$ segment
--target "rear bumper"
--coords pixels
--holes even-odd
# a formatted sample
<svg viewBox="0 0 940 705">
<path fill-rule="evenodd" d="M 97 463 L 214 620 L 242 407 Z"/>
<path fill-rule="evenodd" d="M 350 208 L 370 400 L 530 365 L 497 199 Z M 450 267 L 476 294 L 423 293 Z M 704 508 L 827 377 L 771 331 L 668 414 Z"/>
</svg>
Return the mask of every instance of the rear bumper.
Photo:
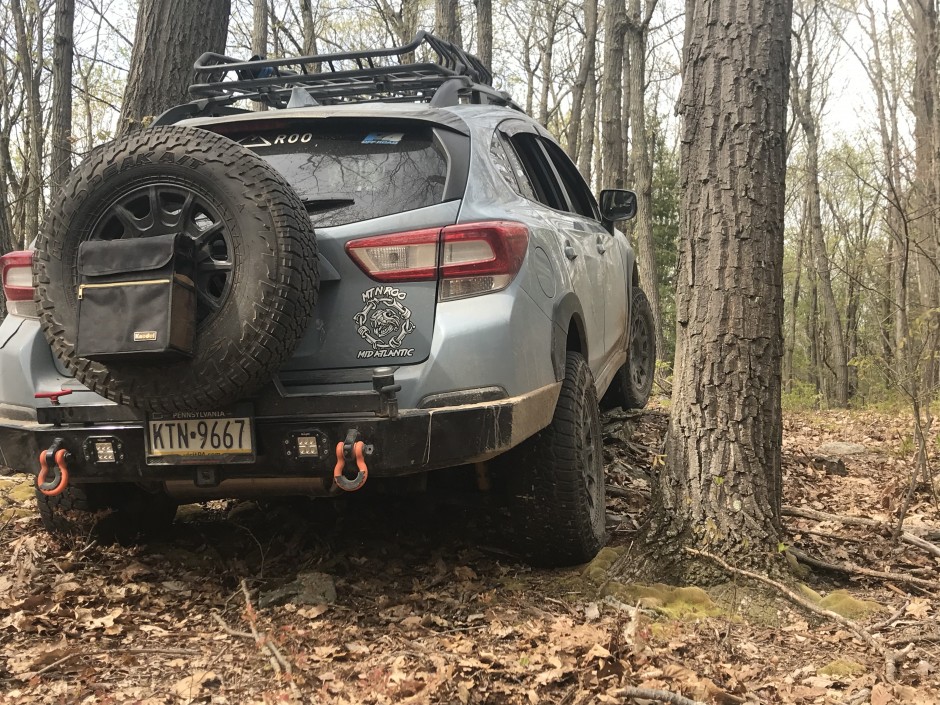
<svg viewBox="0 0 940 705">
<path fill-rule="evenodd" d="M 396 419 L 371 416 L 255 416 L 256 461 L 248 464 L 213 465 L 212 482 L 254 478 L 331 478 L 335 462 L 333 452 L 317 458 L 299 458 L 296 449 L 297 434 L 316 433 L 326 448 L 334 448 L 354 429 L 365 443 L 373 446 L 373 454 L 367 458 L 370 476 L 392 477 L 487 460 L 515 446 L 550 423 L 561 385 L 556 382 L 524 395 L 474 404 L 419 410 L 403 410 Z M 0 417 L 0 465 L 14 472 L 38 473 L 38 456 L 58 438 L 70 453 L 69 472 L 72 482 L 136 482 L 195 481 L 198 469 L 210 466 L 190 465 L 147 465 L 144 426 L 139 420 L 111 421 L 101 418 L 103 407 L 90 407 L 85 420 L 78 409 L 69 415 L 73 421 L 57 426 L 31 421 Z M 93 450 L 95 440 L 111 439 L 119 462 L 96 463 Z"/>
</svg>

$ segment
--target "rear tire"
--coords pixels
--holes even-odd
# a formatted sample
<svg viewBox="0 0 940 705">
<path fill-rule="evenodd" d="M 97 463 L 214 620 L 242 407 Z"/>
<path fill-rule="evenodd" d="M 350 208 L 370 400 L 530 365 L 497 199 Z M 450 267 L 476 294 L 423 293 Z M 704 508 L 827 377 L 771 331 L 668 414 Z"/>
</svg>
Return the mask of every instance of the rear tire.
<svg viewBox="0 0 940 705">
<path fill-rule="evenodd" d="M 70 485 L 60 495 L 49 497 L 36 490 L 37 507 L 43 527 L 50 533 L 67 535 L 97 533 L 108 539 L 125 541 L 153 536 L 169 529 L 175 517 L 178 504 L 163 493 L 150 493 L 133 484 L 100 484 Z"/>
<path fill-rule="evenodd" d="M 545 566 L 563 566 L 587 562 L 594 557 L 606 541 L 605 481 L 604 476 L 602 438 L 598 404 L 593 377 L 586 361 L 579 353 L 568 352 L 565 377 L 551 424 L 497 461 L 502 467 L 503 480 L 507 483 L 513 547 L 533 564 Z"/>
</svg>

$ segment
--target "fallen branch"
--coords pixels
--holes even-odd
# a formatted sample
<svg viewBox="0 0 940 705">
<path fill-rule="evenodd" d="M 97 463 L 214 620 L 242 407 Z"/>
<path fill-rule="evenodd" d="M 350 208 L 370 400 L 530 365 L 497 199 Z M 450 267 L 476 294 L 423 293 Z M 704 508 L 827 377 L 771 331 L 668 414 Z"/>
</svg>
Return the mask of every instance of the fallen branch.
<svg viewBox="0 0 940 705">
<path fill-rule="evenodd" d="M 859 526 L 878 529 L 882 531 L 891 531 L 892 527 L 885 522 L 866 518 L 832 514 L 801 507 L 785 506 L 781 509 L 783 515 L 826 521 L 837 522 L 846 525 Z M 940 558 L 940 546 L 908 532 L 904 531 L 900 534 L 900 539 L 905 542 L 918 547 Z"/>
<path fill-rule="evenodd" d="M 39 676 L 56 668 L 79 656 L 122 655 L 150 655 L 185 656 L 197 656 L 199 652 L 189 650 L 177 649 L 148 648 L 130 649 L 120 649 L 100 650 L 87 651 L 85 650 L 80 650 L 72 652 L 35 672 L 32 677 Z"/>
<path fill-rule="evenodd" d="M 633 687 L 623 687 L 610 692 L 609 695 L 643 699 L 666 703 L 670 705 L 705 705 L 702 702 L 690 699 L 678 694 L 664 690 Z"/>
<path fill-rule="evenodd" d="M 828 561 L 813 557 L 798 549 L 787 547 L 787 551 L 800 561 L 809 565 L 826 570 L 866 576 L 886 580 L 891 580 L 909 584 L 932 590 L 940 590 L 940 582 L 897 573 L 872 570 L 844 562 Z"/>
</svg>

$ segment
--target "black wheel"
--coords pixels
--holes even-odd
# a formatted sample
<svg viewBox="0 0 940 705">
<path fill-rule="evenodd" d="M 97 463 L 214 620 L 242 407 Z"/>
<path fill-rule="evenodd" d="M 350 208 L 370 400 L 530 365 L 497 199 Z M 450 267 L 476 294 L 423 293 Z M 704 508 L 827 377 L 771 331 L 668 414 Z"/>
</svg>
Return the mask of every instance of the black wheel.
<svg viewBox="0 0 940 705">
<path fill-rule="evenodd" d="M 150 410 L 168 411 L 222 407 L 256 390 L 291 355 L 312 314 L 318 290 L 317 250 L 313 231 L 302 202 L 282 177 L 258 156 L 225 137 L 194 128 L 164 127 L 144 130 L 95 150 L 71 176 L 55 199 L 37 242 L 35 275 L 43 329 L 55 353 L 83 384 L 112 400 Z M 184 232 L 194 240 L 196 252 L 197 336 L 193 358 L 169 363 L 110 362 L 106 365 L 75 356 L 78 246 L 82 241 L 150 237 Z"/>
<path fill-rule="evenodd" d="M 598 401 L 590 368 L 581 354 L 569 352 L 566 363 L 566 373 L 552 422 L 547 428 L 497 460 L 498 470 L 507 487 L 513 547 L 535 565 L 560 566 L 582 563 L 591 560 L 606 542 L 605 485 L 602 440 Z"/>
<path fill-rule="evenodd" d="M 625 409 L 641 409 L 645 407 L 651 395 L 655 373 L 656 355 L 655 328 L 651 306 L 643 290 L 633 286 L 630 334 L 627 353 L 627 362 L 620 368 L 603 400 L 603 407 L 608 408 L 619 406 Z"/>
<path fill-rule="evenodd" d="M 48 532 L 56 534 L 88 534 L 93 532 L 109 539 L 127 540 L 156 535 L 166 530 L 172 525 L 177 509 L 177 503 L 163 493 L 150 493 L 134 484 L 101 484 L 69 485 L 61 495 L 49 497 L 36 490 L 37 507 L 42 524 Z"/>
</svg>

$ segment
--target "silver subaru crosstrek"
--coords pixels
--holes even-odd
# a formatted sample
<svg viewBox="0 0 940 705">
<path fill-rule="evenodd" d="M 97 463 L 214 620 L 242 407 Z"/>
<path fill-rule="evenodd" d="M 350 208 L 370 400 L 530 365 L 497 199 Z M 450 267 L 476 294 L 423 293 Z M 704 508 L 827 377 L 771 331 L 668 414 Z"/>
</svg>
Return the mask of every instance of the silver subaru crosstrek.
<svg viewBox="0 0 940 705">
<path fill-rule="evenodd" d="M 270 166 L 292 187 L 315 236 L 316 302 L 299 323 L 297 339 L 258 384 L 217 404 L 135 404 L 133 384 L 119 393 L 71 351 L 60 317 L 49 315 L 46 291 L 58 286 L 71 300 L 74 281 L 49 267 L 67 248 L 41 236 L 34 251 L 13 252 L 0 259 L 8 313 L 0 325 L 0 464 L 6 471 L 36 473 L 38 509 L 48 530 L 69 529 L 77 513 L 110 510 L 143 530 L 171 521 L 178 503 L 224 498 L 295 495 L 332 496 L 368 487 L 368 479 L 419 475 L 434 470 L 475 465 L 479 490 L 494 493 L 505 506 L 510 544 L 537 564 L 569 564 L 591 559 L 605 540 L 604 479 L 599 405 L 642 407 L 650 396 L 655 360 L 651 312 L 639 284 L 633 248 L 613 224 L 636 213 L 631 191 L 605 190 L 597 202 L 576 167 L 547 131 L 489 85 L 489 76 L 472 55 L 423 33 L 395 56 L 429 44 L 445 60 L 380 74 L 361 61 L 354 70 L 307 73 L 304 62 L 324 65 L 325 58 L 243 62 L 207 54 L 196 64 L 206 81 L 192 89 L 200 99 L 170 111 L 137 137 L 97 149 L 64 197 L 72 207 L 93 209 L 86 228 L 72 215 L 62 237 L 110 240 L 180 232 L 192 234 L 197 253 L 195 290 L 201 337 L 213 336 L 212 319 L 245 279 L 265 278 L 266 270 L 248 270 L 247 246 L 229 235 L 238 205 L 173 175 L 171 167 L 220 182 L 237 168 L 213 154 L 245 154 Z M 170 392 L 179 363 L 148 362 L 137 367 Z M 238 391 L 231 368 L 220 362 L 197 380 Z M 272 109 L 261 113 L 232 105 L 244 99 L 265 100 Z M 367 52 L 329 56 L 335 65 Z M 117 178 L 99 198 L 93 185 Z"/>
</svg>

